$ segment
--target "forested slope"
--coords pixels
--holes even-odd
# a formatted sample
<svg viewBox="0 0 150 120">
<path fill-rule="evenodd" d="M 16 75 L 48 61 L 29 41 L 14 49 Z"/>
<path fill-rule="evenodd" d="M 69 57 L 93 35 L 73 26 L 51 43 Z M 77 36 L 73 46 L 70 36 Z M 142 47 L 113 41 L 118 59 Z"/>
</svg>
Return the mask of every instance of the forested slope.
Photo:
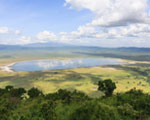
<svg viewBox="0 0 150 120">
<path fill-rule="evenodd" d="M 98 98 L 90 98 L 86 95 L 83 93 L 75 91 L 70 92 L 70 91 L 60 89 L 58 92 L 44 95 L 41 91 L 36 88 L 31 88 L 31 89 L 27 91 L 23 88 L 13 88 L 13 86 L 8 86 L 7 85 L 5 89 L 0 89 L 0 120 L 149 120 L 150 118 L 150 95 L 146 94 L 139 90 L 133 89 L 125 93 L 110 94 L 106 94 L 106 91 L 111 93 L 115 89 L 115 85 L 111 82 L 109 82 L 109 86 L 105 81 L 106 86 L 108 87 L 107 89 L 103 86 L 104 82 L 99 82 L 99 90 L 103 91 L 105 95 Z M 100 87 L 102 88 L 104 89 L 100 89 Z"/>
</svg>

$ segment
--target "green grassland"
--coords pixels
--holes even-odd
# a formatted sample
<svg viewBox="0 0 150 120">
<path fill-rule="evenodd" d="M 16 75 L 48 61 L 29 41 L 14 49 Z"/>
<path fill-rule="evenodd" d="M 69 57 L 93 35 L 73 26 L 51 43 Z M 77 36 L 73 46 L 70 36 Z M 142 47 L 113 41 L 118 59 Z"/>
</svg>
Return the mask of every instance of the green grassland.
<svg viewBox="0 0 150 120">
<path fill-rule="evenodd" d="M 110 49 L 94 48 L 55 48 L 31 49 L 27 49 L 11 50 L 0 50 L 0 66 L 9 64 L 15 62 L 28 60 L 47 59 L 59 59 L 76 58 L 81 57 L 79 58 L 92 57 L 104 57 L 119 58 L 131 60 L 136 60 L 135 64 L 130 65 L 114 66 L 93 67 L 89 68 L 82 68 L 63 70 L 46 71 L 30 72 L 19 72 L 9 73 L 0 71 L 0 87 L 4 88 L 7 85 L 12 85 L 16 87 L 23 87 L 27 89 L 33 87 L 37 87 L 46 93 L 50 93 L 55 92 L 60 88 L 65 89 L 72 90 L 76 89 L 84 92 L 89 95 L 95 97 L 101 94 L 97 91 L 97 81 L 107 79 L 112 79 L 116 83 L 117 87 L 116 92 L 124 92 L 129 90 L 135 87 L 141 89 L 145 92 L 150 92 L 150 63 L 138 62 L 137 61 L 150 61 L 150 52 L 131 50 Z"/>
<path fill-rule="evenodd" d="M 45 71 L 29 72 L 19 72 L 9 73 L 0 71 L 0 88 L 4 88 L 7 85 L 12 85 L 16 87 L 23 87 L 27 89 L 31 88 L 32 87 L 36 87 L 40 89 L 45 93 L 51 93 L 55 92 L 59 89 L 65 89 L 72 90 L 77 89 L 75 90 L 81 91 L 89 95 L 90 96 L 95 97 L 100 95 L 102 94 L 97 91 L 97 84 L 99 80 L 110 79 L 111 79 L 116 83 L 117 87 L 117 88 L 114 93 L 119 92 L 124 92 L 129 90 L 133 88 L 141 89 L 145 92 L 150 92 L 150 74 L 149 76 L 150 69 L 150 65 L 148 64 L 134 64 L 130 65 L 125 65 L 109 66 L 85 68 L 81 68 L 62 70 Z"/>
</svg>

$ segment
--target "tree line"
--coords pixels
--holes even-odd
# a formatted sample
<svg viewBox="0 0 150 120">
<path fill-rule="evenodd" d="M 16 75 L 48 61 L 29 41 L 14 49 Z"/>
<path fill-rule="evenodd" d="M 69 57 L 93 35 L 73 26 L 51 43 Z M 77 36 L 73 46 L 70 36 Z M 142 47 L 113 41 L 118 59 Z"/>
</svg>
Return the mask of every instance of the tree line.
<svg viewBox="0 0 150 120">
<path fill-rule="evenodd" d="M 75 91 L 70 91 L 61 89 L 54 93 L 45 94 L 37 88 L 32 88 L 28 90 L 21 88 L 15 88 L 12 86 L 6 86 L 4 89 L 0 88 L 0 120 L 150 120 L 150 94 L 144 93 L 140 90 L 132 89 L 129 91 L 124 93 L 120 93 L 112 94 L 116 87 L 115 83 L 110 79 L 100 81 L 98 83 L 98 90 L 104 93 L 104 96 L 97 98 L 91 98 L 85 94 L 79 91 L 73 90 Z"/>
</svg>

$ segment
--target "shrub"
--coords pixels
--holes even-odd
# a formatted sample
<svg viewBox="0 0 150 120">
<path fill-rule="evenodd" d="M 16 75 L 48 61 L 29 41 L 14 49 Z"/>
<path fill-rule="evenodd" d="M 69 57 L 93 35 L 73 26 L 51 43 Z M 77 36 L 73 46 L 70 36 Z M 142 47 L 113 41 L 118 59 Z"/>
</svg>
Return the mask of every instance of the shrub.
<svg viewBox="0 0 150 120">
<path fill-rule="evenodd" d="M 39 96 L 42 95 L 42 92 L 36 88 L 30 88 L 32 89 L 28 90 L 28 94 L 30 98 L 34 98 Z"/>
<path fill-rule="evenodd" d="M 103 81 L 99 81 L 98 84 L 98 90 L 99 90 L 105 93 L 106 96 L 112 96 L 114 89 L 116 89 L 116 86 L 114 82 L 113 83 L 111 79 L 107 79 Z"/>
</svg>

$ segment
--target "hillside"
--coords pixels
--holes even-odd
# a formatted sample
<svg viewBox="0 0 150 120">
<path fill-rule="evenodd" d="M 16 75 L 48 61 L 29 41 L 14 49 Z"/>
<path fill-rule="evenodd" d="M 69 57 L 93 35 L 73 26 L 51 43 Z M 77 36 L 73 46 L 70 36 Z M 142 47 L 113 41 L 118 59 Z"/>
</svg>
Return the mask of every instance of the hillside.
<svg viewBox="0 0 150 120">
<path fill-rule="evenodd" d="M 150 96 L 149 94 L 145 94 L 141 91 L 139 90 L 133 89 L 125 93 L 118 93 L 118 94 L 107 97 L 108 96 L 102 96 L 96 99 L 94 98 L 90 98 L 83 93 L 81 92 L 74 91 L 70 92 L 71 91 L 63 90 L 61 89 L 54 93 L 50 94 L 43 94 L 42 92 L 35 88 L 31 88 L 30 90 L 26 91 L 25 89 L 21 88 L 13 88 L 13 86 L 6 86 L 6 88 L 4 89 L 0 89 L 0 119 L 3 120 L 149 120 L 150 118 L 150 106 L 149 102 L 150 100 Z"/>
</svg>

